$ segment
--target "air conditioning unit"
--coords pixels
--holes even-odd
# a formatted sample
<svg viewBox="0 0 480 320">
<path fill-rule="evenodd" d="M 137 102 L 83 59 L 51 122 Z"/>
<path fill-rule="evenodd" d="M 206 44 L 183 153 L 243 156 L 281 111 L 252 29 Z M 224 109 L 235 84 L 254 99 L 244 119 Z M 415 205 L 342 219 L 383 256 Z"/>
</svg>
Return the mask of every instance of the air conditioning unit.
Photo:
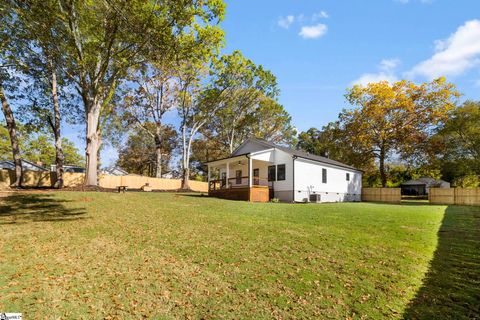
<svg viewBox="0 0 480 320">
<path fill-rule="evenodd" d="M 310 202 L 315 203 L 321 203 L 321 195 L 319 194 L 310 194 L 309 199 Z"/>
</svg>

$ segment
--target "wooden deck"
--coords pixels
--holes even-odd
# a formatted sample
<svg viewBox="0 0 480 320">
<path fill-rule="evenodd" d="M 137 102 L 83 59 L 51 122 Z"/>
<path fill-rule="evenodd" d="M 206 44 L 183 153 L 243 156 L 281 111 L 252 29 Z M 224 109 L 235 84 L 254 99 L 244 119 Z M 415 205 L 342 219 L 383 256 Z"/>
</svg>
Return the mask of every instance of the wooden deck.
<svg viewBox="0 0 480 320">
<path fill-rule="evenodd" d="M 209 190 L 209 196 L 225 199 L 234 200 L 239 200 L 255 202 L 269 202 L 269 188 L 266 186 L 254 186 L 250 188 L 246 187 L 234 188 L 230 188 L 214 190 Z"/>
</svg>

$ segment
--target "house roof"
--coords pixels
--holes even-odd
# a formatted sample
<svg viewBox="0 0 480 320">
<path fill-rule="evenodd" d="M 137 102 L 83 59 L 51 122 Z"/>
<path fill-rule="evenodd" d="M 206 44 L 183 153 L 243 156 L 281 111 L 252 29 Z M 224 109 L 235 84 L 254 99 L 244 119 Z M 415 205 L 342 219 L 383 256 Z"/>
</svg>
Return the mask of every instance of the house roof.
<svg viewBox="0 0 480 320">
<path fill-rule="evenodd" d="M 421 178 L 407 181 L 401 184 L 403 186 L 421 185 L 430 186 L 439 186 L 443 184 L 449 184 L 449 183 L 443 180 L 437 180 L 433 178 L 427 177 L 423 177 Z"/>
<path fill-rule="evenodd" d="M 15 167 L 13 162 L 8 160 L 3 160 L 5 161 L 0 161 L 0 169 L 8 169 L 13 170 L 14 168 Z"/>
<path fill-rule="evenodd" d="M 124 175 L 129 175 L 129 173 L 120 167 L 116 166 L 110 166 L 112 167 L 105 168 L 103 171 L 108 174 L 113 175 L 119 175 L 117 176 Z"/>
<path fill-rule="evenodd" d="M 25 170 L 43 171 L 47 171 L 49 170 L 45 168 L 30 161 L 21 158 L 22 168 Z M 14 162 L 10 160 L 3 160 L 5 161 L 0 161 L 0 168 L 2 168 L 14 170 L 15 166 Z"/>
<path fill-rule="evenodd" d="M 361 172 L 361 170 L 349 165 L 340 162 L 332 159 L 308 153 L 301 150 L 297 150 L 276 144 L 269 141 L 257 138 L 252 137 L 247 140 L 238 147 L 232 154 L 232 156 L 237 156 L 236 153 L 241 147 L 249 142 L 252 142 L 266 147 L 267 148 L 273 148 L 278 149 L 285 152 L 297 157 L 317 162 L 319 162 L 331 165 L 350 169 Z"/>
</svg>

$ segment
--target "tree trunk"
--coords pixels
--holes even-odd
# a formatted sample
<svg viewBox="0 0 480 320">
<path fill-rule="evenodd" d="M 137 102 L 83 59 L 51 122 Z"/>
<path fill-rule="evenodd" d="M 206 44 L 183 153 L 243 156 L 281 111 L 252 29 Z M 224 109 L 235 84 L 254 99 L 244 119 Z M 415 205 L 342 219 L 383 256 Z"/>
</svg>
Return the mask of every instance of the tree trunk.
<svg viewBox="0 0 480 320">
<path fill-rule="evenodd" d="M 154 175 L 158 178 L 162 178 L 162 162 L 161 164 L 162 158 L 162 143 L 161 145 L 162 140 L 161 129 L 159 125 L 157 123 L 155 138 L 156 158 L 156 175 Z"/>
<path fill-rule="evenodd" d="M 100 141 L 98 133 L 98 129 L 100 112 L 100 105 L 97 103 L 93 103 L 87 110 L 86 144 L 86 164 L 85 185 L 90 186 L 98 186 L 97 174 L 98 158 L 98 154 Z"/>
<path fill-rule="evenodd" d="M 187 190 L 189 190 L 190 189 L 189 184 L 189 179 L 190 169 L 187 167 L 183 169 L 182 174 L 182 189 Z"/>
<path fill-rule="evenodd" d="M 187 141 L 186 125 L 182 125 L 182 142 L 183 146 L 182 155 L 182 189 L 189 189 L 189 172 L 190 174 L 189 167 L 189 153 Z"/>
<path fill-rule="evenodd" d="M 379 161 L 379 167 L 381 179 L 381 183 L 383 188 L 385 188 L 387 184 L 387 179 L 385 169 L 385 151 L 383 147 L 382 147 L 380 152 Z"/>
<path fill-rule="evenodd" d="M 232 154 L 234 150 L 233 149 L 234 141 L 235 133 L 235 129 L 232 129 L 231 136 L 230 134 L 229 148 L 230 154 Z"/>
<path fill-rule="evenodd" d="M 0 98 L 2 105 L 2 110 L 6 120 L 7 128 L 9 133 L 12 150 L 13 159 L 15 166 L 15 181 L 10 186 L 17 187 L 21 187 L 23 174 L 22 165 L 20 156 L 20 152 L 17 135 L 16 126 L 14 115 L 9 105 L 5 95 L 2 83 L 0 81 Z"/>
<path fill-rule="evenodd" d="M 58 98 L 57 87 L 57 80 L 55 71 L 52 71 L 52 94 L 54 117 L 54 133 L 56 156 L 55 160 L 56 166 L 56 174 L 57 180 L 55 183 L 55 188 L 61 189 L 64 185 L 63 175 L 64 171 L 63 164 L 64 166 L 64 154 L 62 148 L 61 129 L 60 131 L 61 123 L 60 110 Z"/>
</svg>

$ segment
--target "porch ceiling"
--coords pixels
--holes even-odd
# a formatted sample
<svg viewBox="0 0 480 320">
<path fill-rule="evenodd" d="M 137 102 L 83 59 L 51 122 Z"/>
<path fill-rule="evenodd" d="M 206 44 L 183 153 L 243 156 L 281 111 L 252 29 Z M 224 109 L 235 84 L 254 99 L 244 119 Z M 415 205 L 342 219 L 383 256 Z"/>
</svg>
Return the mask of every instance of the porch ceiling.
<svg viewBox="0 0 480 320">
<path fill-rule="evenodd" d="M 270 160 L 272 156 L 266 157 L 268 158 L 262 157 L 262 153 L 264 155 L 271 152 L 270 150 L 265 150 L 264 152 L 260 152 L 248 154 L 245 154 L 233 157 L 226 158 L 213 161 L 207 163 L 209 167 L 216 168 L 225 168 L 227 163 L 236 165 L 248 165 L 248 159 L 249 155 L 251 157 L 253 162 L 262 162 L 273 163 L 272 161 L 268 161 L 267 158 Z"/>
<path fill-rule="evenodd" d="M 231 157 L 223 159 L 216 160 L 208 163 L 208 166 L 213 167 L 220 168 L 226 166 L 227 163 L 234 163 L 247 164 L 248 162 L 247 154 L 243 155 L 238 155 L 240 156 Z"/>
</svg>

